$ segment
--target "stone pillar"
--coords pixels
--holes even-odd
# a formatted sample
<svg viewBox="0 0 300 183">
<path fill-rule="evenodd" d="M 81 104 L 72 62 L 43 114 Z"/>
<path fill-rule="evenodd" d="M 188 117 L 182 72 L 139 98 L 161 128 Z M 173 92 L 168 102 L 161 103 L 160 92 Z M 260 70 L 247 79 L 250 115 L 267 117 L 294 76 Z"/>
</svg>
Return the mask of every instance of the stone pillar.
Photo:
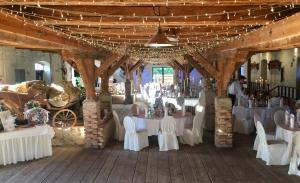
<svg viewBox="0 0 300 183">
<path fill-rule="evenodd" d="M 216 97 L 215 100 L 215 146 L 218 147 L 232 147 L 233 140 L 232 125 L 232 109 L 231 99 L 227 97 Z"/>
<path fill-rule="evenodd" d="M 86 99 L 83 103 L 83 115 L 84 119 L 85 135 L 85 145 L 86 147 L 90 147 L 97 148 L 101 146 L 101 131 L 99 127 L 100 117 L 100 102 L 92 99 Z"/>
<path fill-rule="evenodd" d="M 131 89 L 132 89 L 131 85 L 131 81 L 128 79 L 126 79 L 125 86 L 125 99 L 124 104 L 132 104 L 133 102 L 132 92 Z"/>
</svg>

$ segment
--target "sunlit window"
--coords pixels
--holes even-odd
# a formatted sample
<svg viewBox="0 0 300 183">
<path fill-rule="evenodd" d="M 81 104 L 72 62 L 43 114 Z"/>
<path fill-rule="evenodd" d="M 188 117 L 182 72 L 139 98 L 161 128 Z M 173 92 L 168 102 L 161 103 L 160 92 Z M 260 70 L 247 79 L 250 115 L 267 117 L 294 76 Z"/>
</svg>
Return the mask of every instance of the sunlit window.
<svg viewBox="0 0 300 183">
<path fill-rule="evenodd" d="M 44 69 L 44 65 L 43 64 L 35 63 L 35 70 L 38 71 L 43 71 Z"/>
<path fill-rule="evenodd" d="M 169 67 L 152 67 L 152 79 L 154 82 L 163 83 L 168 83 L 172 84 L 173 82 L 173 68 Z"/>
</svg>

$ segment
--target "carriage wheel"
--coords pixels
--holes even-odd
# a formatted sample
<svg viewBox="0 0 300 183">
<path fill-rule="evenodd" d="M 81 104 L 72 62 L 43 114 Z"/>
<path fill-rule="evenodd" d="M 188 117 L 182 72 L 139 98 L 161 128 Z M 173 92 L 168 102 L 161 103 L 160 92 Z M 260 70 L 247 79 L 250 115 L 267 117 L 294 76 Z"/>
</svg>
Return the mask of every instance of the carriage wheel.
<svg viewBox="0 0 300 183">
<path fill-rule="evenodd" d="M 55 127 L 62 127 L 60 128 L 67 127 L 74 127 L 77 122 L 77 117 L 75 113 L 71 110 L 67 109 L 62 109 L 64 110 L 60 110 L 54 114 L 52 122 L 52 125 Z"/>
</svg>

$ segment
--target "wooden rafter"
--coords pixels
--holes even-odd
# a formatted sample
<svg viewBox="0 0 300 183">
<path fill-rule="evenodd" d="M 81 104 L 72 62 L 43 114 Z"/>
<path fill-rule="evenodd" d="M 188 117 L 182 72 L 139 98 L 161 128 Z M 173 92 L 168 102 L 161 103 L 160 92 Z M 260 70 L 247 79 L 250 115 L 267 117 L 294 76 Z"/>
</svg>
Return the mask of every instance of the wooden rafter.
<svg viewBox="0 0 300 183">
<path fill-rule="evenodd" d="M 191 57 L 186 57 L 188 61 L 192 66 L 193 67 L 202 75 L 206 78 L 210 75 L 209 74 L 201 65 L 196 62 L 198 61 L 196 61 Z"/>
<path fill-rule="evenodd" d="M 210 62 L 202 56 L 202 55 L 195 51 L 189 53 L 192 55 L 187 54 L 186 53 L 185 58 L 191 59 L 193 58 L 198 63 L 207 70 L 207 71 L 211 76 L 215 78 L 218 77 L 218 73 L 216 69 L 212 66 Z M 191 56 L 192 58 L 190 58 Z"/>
<path fill-rule="evenodd" d="M 258 30 L 242 36 L 238 39 L 220 45 L 213 50 L 216 51 L 230 51 L 238 49 L 242 49 L 247 50 L 256 51 L 267 49 L 289 48 L 298 47 L 300 46 L 300 13 L 298 13 L 288 18 L 267 26 Z"/>
<path fill-rule="evenodd" d="M 129 56 L 125 55 L 123 56 L 113 65 L 109 68 L 108 72 L 108 76 L 112 76 L 110 75 L 114 74 L 115 71 L 123 64 L 129 59 Z"/>
<path fill-rule="evenodd" d="M 138 68 L 138 67 L 142 65 L 143 61 L 141 60 L 138 61 L 132 66 L 128 69 L 128 72 L 132 72 Z"/>
<path fill-rule="evenodd" d="M 235 1 L 229 0 L 223 0 L 219 1 L 215 0 L 205 0 L 201 1 L 197 0 L 186 1 L 178 0 L 170 0 L 166 2 L 166 0 L 155 0 L 149 1 L 143 0 L 139 1 L 125 0 L 119 1 L 121 0 L 97 0 L 93 1 L 73 0 L 68 0 L 67 5 L 76 5 L 81 4 L 79 5 L 102 6 L 122 6 L 126 5 L 135 6 L 167 6 L 165 5 L 172 6 L 183 6 L 181 5 L 188 6 L 202 5 L 209 6 L 233 6 L 256 5 L 288 5 L 292 2 L 289 0 L 250 0 L 252 1 L 246 0 L 239 0 Z M 0 5 L 10 5 L 15 4 L 15 5 L 19 4 L 24 5 L 37 5 L 37 0 L 16 0 L 12 1 L 1 1 Z M 48 5 L 65 6 L 67 2 L 58 0 L 39 0 L 39 5 Z M 297 1 L 292 1 L 296 4 L 300 3 Z"/>
<path fill-rule="evenodd" d="M 107 71 L 110 66 L 115 62 L 117 61 L 115 60 L 119 60 L 120 56 L 116 54 L 111 54 L 113 55 L 110 55 L 107 59 L 102 62 L 101 61 L 101 66 L 95 70 L 95 76 L 98 77 L 100 76 Z"/>
<path fill-rule="evenodd" d="M 53 31 L 42 27 L 38 27 L 29 23 L 25 25 L 23 21 L 7 14 L 3 12 L 0 12 L 0 32 L 3 32 L 5 34 L 13 34 L 14 36 L 16 44 L 20 43 L 19 46 L 20 47 L 24 46 L 25 47 L 30 44 L 33 44 L 32 47 L 41 48 L 41 49 L 45 48 L 48 43 L 49 47 L 48 50 L 53 49 L 59 50 L 64 49 L 71 49 L 95 52 L 98 50 L 96 48 L 88 45 L 86 45 L 81 42 L 69 39 L 63 36 L 59 35 Z"/>
</svg>

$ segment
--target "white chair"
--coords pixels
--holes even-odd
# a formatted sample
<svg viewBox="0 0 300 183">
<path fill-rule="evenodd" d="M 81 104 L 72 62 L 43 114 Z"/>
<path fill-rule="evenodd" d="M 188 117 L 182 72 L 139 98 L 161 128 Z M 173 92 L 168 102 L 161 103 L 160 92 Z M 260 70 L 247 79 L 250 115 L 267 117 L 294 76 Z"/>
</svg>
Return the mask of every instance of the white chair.
<svg viewBox="0 0 300 183">
<path fill-rule="evenodd" d="M 265 131 L 263 126 L 260 121 L 258 121 L 256 127 L 257 125 L 257 132 L 259 136 L 259 141 L 258 148 L 256 156 L 256 158 L 260 158 L 266 162 L 266 165 L 289 165 L 290 153 L 288 146 L 289 145 L 282 141 L 274 141 L 276 140 L 271 141 L 267 141 Z"/>
<path fill-rule="evenodd" d="M 120 122 L 119 117 L 116 111 L 114 109 L 113 111 L 113 118 L 115 122 L 115 131 L 114 138 L 119 141 L 124 141 L 125 132 L 125 128 L 123 126 Z"/>
<path fill-rule="evenodd" d="M 274 114 L 274 120 L 275 124 L 281 123 L 285 121 L 285 111 L 282 109 L 277 110 Z"/>
<path fill-rule="evenodd" d="M 234 106 L 233 112 L 234 116 L 234 122 L 233 131 L 239 133 L 243 134 L 247 134 L 247 135 L 253 132 L 254 130 L 254 126 L 253 121 L 250 115 L 250 111 L 249 108 L 245 107 L 238 105 L 240 106 Z"/>
<path fill-rule="evenodd" d="M 143 102 L 135 102 L 132 107 L 132 114 L 137 115 L 141 114 L 139 113 L 144 113 L 146 108 L 147 110 L 148 108 L 148 106 Z"/>
<path fill-rule="evenodd" d="M 202 141 L 204 124 L 205 109 L 206 108 L 202 107 L 202 110 L 197 112 L 194 118 L 193 123 L 192 129 L 184 129 L 182 138 L 181 139 L 181 143 L 191 145 L 189 146 L 194 146 L 194 144 L 198 144 L 204 142 Z"/>
<path fill-rule="evenodd" d="M 164 117 L 161 121 L 161 130 L 158 135 L 159 150 L 162 151 L 166 151 L 175 149 L 176 150 L 180 149 L 179 148 L 179 147 L 176 134 L 175 131 L 175 122 L 173 117 L 169 116 L 164 116 Z"/>
<path fill-rule="evenodd" d="M 135 125 L 133 118 L 126 116 L 124 119 L 125 134 L 124 145 L 124 149 L 127 150 L 127 149 L 135 151 L 139 151 L 144 148 L 148 146 L 149 146 L 147 130 L 141 130 L 137 131 Z"/>
<path fill-rule="evenodd" d="M 296 175 L 300 176 L 300 145 L 300 132 L 296 132 L 293 137 L 293 143 L 291 159 L 290 163 L 289 168 L 288 174 L 291 175 Z"/>
<path fill-rule="evenodd" d="M 254 115 L 254 123 L 256 130 L 257 128 L 257 122 L 261 120 L 261 119 L 260 115 L 262 114 L 256 113 Z M 256 150 L 257 152 L 259 141 L 259 137 L 257 132 L 255 133 L 257 133 L 254 143 L 253 150 Z M 275 140 L 275 134 L 273 133 L 266 133 L 266 139 L 269 140 Z"/>
</svg>

